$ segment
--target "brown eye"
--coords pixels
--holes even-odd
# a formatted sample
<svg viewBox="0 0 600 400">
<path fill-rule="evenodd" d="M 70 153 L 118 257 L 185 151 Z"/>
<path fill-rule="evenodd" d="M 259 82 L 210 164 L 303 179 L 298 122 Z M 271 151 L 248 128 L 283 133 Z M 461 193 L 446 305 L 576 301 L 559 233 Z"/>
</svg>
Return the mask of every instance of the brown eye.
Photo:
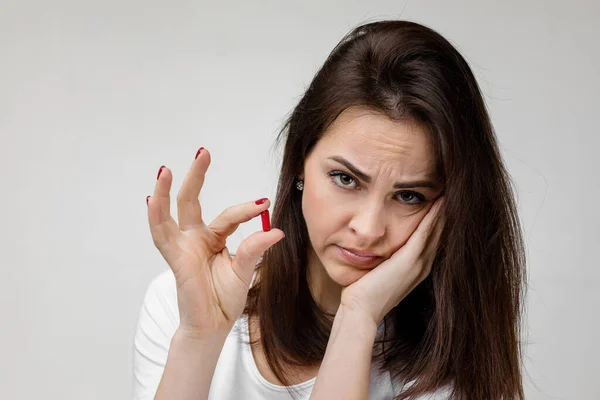
<svg viewBox="0 0 600 400">
<path fill-rule="evenodd" d="M 421 204 L 425 202 L 425 200 L 424 196 L 419 193 L 409 191 L 399 192 L 398 195 L 400 201 L 410 205 L 417 205 Z"/>
<path fill-rule="evenodd" d="M 345 185 L 352 183 L 352 178 L 351 178 L 346 175 L 340 175 L 340 181 Z"/>
<path fill-rule="evenodd" d="M 400 194 L 403 199 L 410 202 L 415 196 L 413 193 L 408 192 L 404 192 Z"/>
<path fill-rule="evenodd" d="M 356 185 L 352 186 L 351 185 L 356 182 L 355 181 L 351 176 L 341 171 L 332 171 L 328 173 L 331 177 L 334 183 L 339 186 L 343 188 L 355 188 Z"/>
</svg>

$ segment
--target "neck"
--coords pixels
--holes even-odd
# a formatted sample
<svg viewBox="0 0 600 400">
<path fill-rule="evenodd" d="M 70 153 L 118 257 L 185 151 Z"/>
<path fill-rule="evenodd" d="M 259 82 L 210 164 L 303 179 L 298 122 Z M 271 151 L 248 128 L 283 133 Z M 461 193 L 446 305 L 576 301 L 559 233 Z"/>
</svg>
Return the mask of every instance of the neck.
<svg viewBox="0 0 600 400">
<path fill-rule="evenodd" d="M 309 288 L 314 299 L 321 309 L 330 314 L 335 315 L 339 307 L 341 300 L 341 296 L 342 286 L 337 283 L 330 278 L 321 262 L 318 258 L 311 245 L 308 251 L 307 279 Z"/>
</svg>

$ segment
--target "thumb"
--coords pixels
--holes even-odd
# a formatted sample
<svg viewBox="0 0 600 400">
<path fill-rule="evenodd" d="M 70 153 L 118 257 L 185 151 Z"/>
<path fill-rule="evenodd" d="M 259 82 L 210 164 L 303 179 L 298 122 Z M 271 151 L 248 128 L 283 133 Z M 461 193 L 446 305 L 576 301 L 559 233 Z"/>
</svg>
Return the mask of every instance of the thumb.
<svg viewBox="0 0 600 400">
<path fill-rule="evenodd" d="M 234 271 L 243 281 L 247 287 L 249 287 L 257 262 L 266 250 L 284 238 L 285 234 L 279 229 L 274 228 L 267 232 L 256 232 L 252 234 L 244 240 L 243 240 L 238 249 L 232 263 L 232 267 Z"/>
</svg>

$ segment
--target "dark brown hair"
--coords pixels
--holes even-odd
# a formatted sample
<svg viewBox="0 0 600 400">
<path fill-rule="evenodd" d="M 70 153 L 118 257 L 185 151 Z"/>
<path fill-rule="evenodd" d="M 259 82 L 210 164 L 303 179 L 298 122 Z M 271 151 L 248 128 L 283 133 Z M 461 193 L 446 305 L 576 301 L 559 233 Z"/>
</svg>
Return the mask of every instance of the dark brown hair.
<svg viewBox="0 0 600 400">
<path fill-rule="evenodd" d="M 306 277 L 309 238 L 301 207 L 301 192 L 295 189 L 295 184 L 310 151 L 341 112 L 352 106 L 367 107 L 395 121 L 410 119 L 423 125 L 433 139 L 439 169 L 445 188 L 445 227 L 430 275 L 384 318 L 386 334 L 382 352 L 373 356 L 382 362 L 381 369 L 390 371 L 395 382 L 414 382 L 396 398 L 407 399 L 447 386 L 451 388 L 452 399 L 503 400 L 524 398 L 522 383 L 521 316 L 525 289 L 525 261 L 522 234 L 509 174 L 504 166 L 485 103 L 476 80 L 466 61 L 450 43 L 434 30 L 416 23 L 394 20 L 364 24 L 350 31 L 332 51 L 280 131 L 278 141 L 285 139 L 281 171 L 272 216 L 272 226 L 284 231 L 287 237 L 267 251 L 258 266 L 256 284 L 251 288 L 245 313 L 260 320 L 260 342 L 271 370 L 286 386 L 290 382 L 288 372 L 297 366 L 318 366 L 324 357 L 333 317 L 320 309 L 311 295 Z"/>
</svg>

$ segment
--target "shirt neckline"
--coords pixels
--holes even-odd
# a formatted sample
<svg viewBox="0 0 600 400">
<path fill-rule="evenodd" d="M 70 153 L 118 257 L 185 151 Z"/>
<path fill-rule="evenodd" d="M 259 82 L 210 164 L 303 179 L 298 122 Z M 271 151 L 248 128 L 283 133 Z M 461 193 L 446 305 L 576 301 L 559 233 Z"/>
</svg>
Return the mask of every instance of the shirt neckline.
<svg viewBox="0 0 600 400">
<path fill-rule="evenodd" d="M 247 342 L 250 340 L 249 331 L 248 314 L 244 314 L 240 317 L 242 324 L 242 330 L 244 337 L 243 343 L 245 360 L 249 368 L 260 384 L 269 389 L 279 392 L 286 392 L 290 389 L 295 390 L 304 390 L 313 386 L 317 377 L 312 378 L 309 380 L 294 385 L 284 386 L 274 384 L 266 380 L 259 371 L 250 346 Z"/>
</svg>

